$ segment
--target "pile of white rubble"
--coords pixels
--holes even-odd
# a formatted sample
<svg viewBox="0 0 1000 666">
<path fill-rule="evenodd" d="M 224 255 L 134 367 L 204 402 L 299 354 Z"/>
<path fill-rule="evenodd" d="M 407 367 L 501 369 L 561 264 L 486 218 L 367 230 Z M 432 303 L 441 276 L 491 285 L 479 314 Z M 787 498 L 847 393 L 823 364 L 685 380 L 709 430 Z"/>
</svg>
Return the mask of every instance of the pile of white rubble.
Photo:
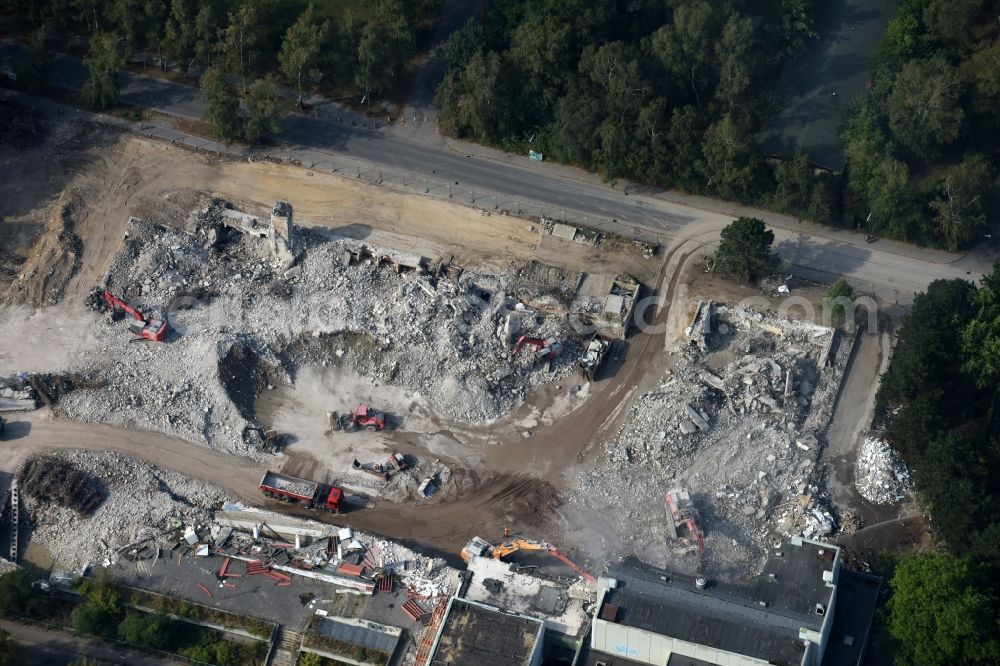
<svg viewBox="0 0 1000 666">
<path fill-rule="evenodd" d="M 860 494 L 869 501 L 875 504 L 896 504 L 903 500 L 911 485 L 911 475 L 905 464 L 901 461 L 886 441 L 867 436 L 858 454 L 855 484 Z"/>
</svg>

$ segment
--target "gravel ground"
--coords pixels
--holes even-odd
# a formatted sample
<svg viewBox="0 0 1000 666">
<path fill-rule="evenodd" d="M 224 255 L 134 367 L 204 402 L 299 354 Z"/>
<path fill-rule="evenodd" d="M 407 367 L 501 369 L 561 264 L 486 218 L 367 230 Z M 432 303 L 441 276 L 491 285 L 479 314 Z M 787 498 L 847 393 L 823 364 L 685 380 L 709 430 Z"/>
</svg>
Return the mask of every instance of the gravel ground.
<svg viewBox="0 0 1000 666">
<path fill-rule="evenodd" d="M 488 422 L 513 410 L 532 385 L 553 381 L 571 372 L 583 347 L 567 335 L 565 320 L 542 312 L 514 311 L 516 271 L 504 277 L 463 271 L 459 278 L 418 276 L 369 261 L 349 263 L 348 250 L 357 246 L 356 241 L 335 240 L 300 232 L 304 257 L 290 270 L 279 269 L 262 240 L 218 227 L 211 208 L 199 215 L 192 232 L 132 220 L 126 240 L 107 277 L 106 287 L 153 312 L 153 308 L 167 308 L 173 330 L 164 344 L 127 342 L 126 322 L 103 317 L 92 325 L 104 329 L 105 347 L 89 350 L 76 373 L 86 378 L 81 389 L 63 399 L 58 408 L 67 417 L 153 429 L 246 455 L 254 455 L 260 444 L 244 437 L 244 427 L 255 420 L 253 397 L 269 384 L 291 381 L 301 365 L 345 365 L 371 378 L 425 395 L 437 411 L 456 422 Z M 511 354 L 517 332 L 538 336 L 556 335 L 564 338 L 565 350 L 550 366 L 534 359 L 530 346 L 516 356 Z"/>
<path fill-rule="evenodd" d="M 821 439 L 828 423 L 849 345 L 841 345 L 832 369 L 819 365 L 832 330 L 777 320 L 757 312 L 729 312 L 720 307 L 707 352 L 690 345 L 674 356 L 673 370 L 668 370 L 656 389 L 636 398 L 614 440 L 605 443 L 602 458 L 592 467 L 573 478 L 567 513 L 579 515 L 585 530 L 594 524 L 593 548 L 605 561 L 632 554 L 654 565 L 693 570 L 701 568 L 724 577 L 741 577 L 761 568 L 769 542 L 802 533 L 815 537 L 834 528 L 815 469 Z M 701 519 L 706 549 L 702 558 L 667 537 L 665 495 L 671 488 L 687 488 Z M 805 508 L 794 503 L 804 493 L 812 500 Z M 793 379 L 786 394 L 786 376 L 790 370 Z M 615 522 L 595 518 L 615 514 Z"/>
</svg>

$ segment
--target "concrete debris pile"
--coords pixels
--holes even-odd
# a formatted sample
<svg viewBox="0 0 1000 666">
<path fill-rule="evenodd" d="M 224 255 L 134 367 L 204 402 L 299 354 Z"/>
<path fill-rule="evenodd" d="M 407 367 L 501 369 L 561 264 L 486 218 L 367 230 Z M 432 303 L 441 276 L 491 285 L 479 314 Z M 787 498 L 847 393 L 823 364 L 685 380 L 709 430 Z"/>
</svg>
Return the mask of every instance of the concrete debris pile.
<svg viewBox="0 0 1000 666">
<path fill-rule="evenodd" d="M 216 202 L 197 214 L 193 233 L 134 220 L 128 225 L 125 245 L 108 272 L 105 286 L 138 306 L 167 312 L 172 330 L 165 344 L 126 344 L 126 326 L 108 319 L 97 322 L 109 344 L 89 352 L 79 372 L 94 387 L 76 391 L 59 405 L 65 415 L 84 420 L 120 423 L 179 435 L 186 439 L 245 453 L 251 450 L 242 437 L 245 425 L 255 422 L 254 396 L 267 385 L 293 381 L 298 368 L 306 365 L 347 366 L 375 381 L 402 387 L 425 396 L 445 417 L 464 422 L 492 421 L 514 409 L 532 385 L 553 381 L 572 372 L 583 347 L 573 339 L 565 318 L 526 308 L 511 296 L 510 276 L 446 270 L 410 270 L 383 260 L 385 255 L 372 248 L 361 251 L 356 242 L 298 230 L 294 246 L 303 256 L 288 270 L 266 241 L 222 223 L 223 202 Z M 560 338 L 563 350 L 555 359 L 539 359 L 529 346 L 514 356 L 513 349 L 520 335 Z"/>
<path fill-rule="evenodd" d="M 25 373 L 18 373 L 10 376 L 0 376 L 0 413 L 7 412 L 29 411 L 35 409 L 37 404 L 37 394 L 30 382 L 30 377 Z"/>
<path fill-rule="evenodd" d="M 129 545 L 178 528 L 181 524 L 205 521 L 210 515 L 209 508 L 227 499 L 229 495 L 215 487 L 172 472 L 165 472 L 145 463 L 114 453 L 99 453 L 79 451 L 63 451 L 46 458 L 46 465 L 67 466 L 89 479 L 94 479 L 106 496 L 90 516 L 82 516 L 75 510 L 54 503 L 49 495 L 34 496 L 30 490 L 31 486 L 20 486 L 25 490 L 24 503 L 34 525 L 31 538 L 45 549 L 62 568 L 75 570 L 115 559 Z"/>
<path fill-rule="evenodd" d="M 401 585 L 418 595 L 431 598 L 454 592 L 457 588 L 459 583 L 458 571 L 447 564 L 443 558 L 422 555 L 396 542 L 371 534 L 356 532 L 354 537 L 374 554 L 374 560 L 378 568 L 382 569 L 389 574 L 395 576 Z"/>
<path fill-rule="evenodd" d="M 507 611 L 524 613 L 543 618 L 547 627 L 574 636 L 581 636 L 581 629 L 589 618 L 585 610 L 595 601 L 594 594 L 582 578 L 566 579 L 541 578 L 537 570 L 534 575 L 519 571 L 516 565 L 485 557 L 475 557 L 468 564 L 468 572 L 472 575 L 464 598 L 494 605 Z"/>
<path fill-rule="evenodd" d="M 882 505 L 900 503 L 911 488 L 911 478 L 909 470 L 892 449 L 886 441 L 867 436 L 858 453 L 855 483 L 860 494 L 870 502 Z"/>
<path fill-rule="evenodd" d="M 764 313 L 702 306 L 699 310 L 711 312 L 712 321 L 701 323 L 691 345 L 683 347 L 657 388 L 637 397 L 615 438 L 605 444 L 605 463 L 577 476 L 570 502 L 579 504 L 582 515 L 616 515 L 609 532 L 602 533 L 604 555 L 612 557 L 633 554 L 653 564 L 666 565 L 664 544 L 669 533 L 664 496 L 671 486 L 685 486 L 701 516 L 707 566 L 720 575 L 740 575 L 761 563 L 772 535 L 802 534 L 816 538 L 833 533 L 836 525 L 817 480 L 816 465 L 821 439 L 829 420 L 849 345 L 837 346 L 833 369 L 824 369 L 833 330 L 778 320 Z"/>
</svg>

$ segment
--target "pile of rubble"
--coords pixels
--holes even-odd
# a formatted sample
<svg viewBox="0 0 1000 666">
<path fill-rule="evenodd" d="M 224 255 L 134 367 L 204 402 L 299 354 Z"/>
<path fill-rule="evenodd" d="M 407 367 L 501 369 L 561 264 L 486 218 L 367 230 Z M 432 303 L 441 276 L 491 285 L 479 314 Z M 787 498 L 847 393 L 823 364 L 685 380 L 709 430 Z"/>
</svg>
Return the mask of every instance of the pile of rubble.
<svg viewBox="0 0 1000 666">
<path fill-rule="evenodd" d="M 24 505 L 33 524 L 31 539 L 43 547 L 62 568 L 76 570 L 112 559 L 130 544 L 175 529 L 187 522 L 203 520 L 210 514 L 210 508 L 229 498 L 224 491 L 181 475 L 160 470 L 150 465 L 119 454 L 78 451 L 64 451 L 45 458 L 43 462 L 53 463 L 97 484 L 106 496 L 93 512 L 85 516 L 76 509 L 52 501 L 52 497 L 32 492 L 32 486 L 22 484 Z M 33 461 L 28 461 L 25 467 L 33 467 Z"/>
<path fill-rule="evenodd" d="M 703 344 L 695 341 L 674 356 L 672 365 L 656 389 L 637 397 L 613 441 L 606 442 L 604 461 L 577 476 L 570 502 L 583 505 L 586 515 L 614 513 L 616 535 L 604 535 L 608 558 L 636 554 L 650 563 L 664 565 L 668 557 L 665 494 L 672 485 L 685 486 L 702 518 L 706 562 L 717 575 L 742 574 L 761 562 L 771 537 L 800 534 L 817 539 L 834 532 L 836 525 L 815 472 L 821 438 L 828 424 L 849 345 L 841 345 L 828 364 L 833 330 L 804 323 L 782 321 L 760 312 L 716 308 Z"/>
<path fill-rule="evenodd" d="M 869 501 L 875 504 L 896 504 L 903 500 L 911 486 L 911 478 L 909 470 L 892 449 L 887 442 L 873 437 L 866 437 L 858 453 L 855 483 L 860 494 Z"/>
<path fill-rule="evenodd" d="M 565 319 L 528 308 L 513 297 L 512 277 L 474 273 L 442 265 L 409 267 L 392 258 L 394 253 L 350 240 L 297 231 L 294 246 L 302 258 L 289 270 L 264 238 L 223 224 L 225 205 L 217 201 L 197 214 L 192 232 L 131 220 L 124 246 L 107 274 L 106 287 L 149 312 L 166 311 L 172 330 L 165 344 L 124 344 L 125 324 L 108 319 L 98 322 L 109 345 L 91 351 L 80 371 L 90 386 L 65 397 L 60 406 L 66 416 L 86 420 L 112 422 L 158 430 L 215 446 L 248 453 L 252 448 L 241 439 L 245 425 L 254 421 L 253 397 L 268 384 L 294 380 L 296 369 L 304 365 L 347 366 L 375 381 L 401 386 L 424 396 L 446 417 L 463 422 L 491 421 L 513 410 L 532 385 L 550 382 L 571 372 L 582 347 L 571 338 Z M 514 344 L 520 336 L 562 338 L 563 352 L 554 360 L 539 359 L 530 346 L 513 355 Z"/>
</svg>

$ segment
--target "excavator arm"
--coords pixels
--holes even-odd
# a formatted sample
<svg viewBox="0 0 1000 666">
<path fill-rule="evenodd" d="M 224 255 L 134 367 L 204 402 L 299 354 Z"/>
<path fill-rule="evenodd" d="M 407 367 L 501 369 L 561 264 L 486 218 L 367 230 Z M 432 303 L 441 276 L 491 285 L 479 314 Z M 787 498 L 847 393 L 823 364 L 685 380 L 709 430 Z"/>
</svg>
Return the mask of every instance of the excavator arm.
<svg viewBox="0 0 1000 666">
<path fill-rule="evenodd" d="M 548 550 L 551 546 L 545 543 L 533 541 L 525 539 L 514 539 L 499 544 L 493 548 L 492 555 L 493 559 L 501 559 L 515 552 L 522 550 L 529 551 Z"/>
</svg>

